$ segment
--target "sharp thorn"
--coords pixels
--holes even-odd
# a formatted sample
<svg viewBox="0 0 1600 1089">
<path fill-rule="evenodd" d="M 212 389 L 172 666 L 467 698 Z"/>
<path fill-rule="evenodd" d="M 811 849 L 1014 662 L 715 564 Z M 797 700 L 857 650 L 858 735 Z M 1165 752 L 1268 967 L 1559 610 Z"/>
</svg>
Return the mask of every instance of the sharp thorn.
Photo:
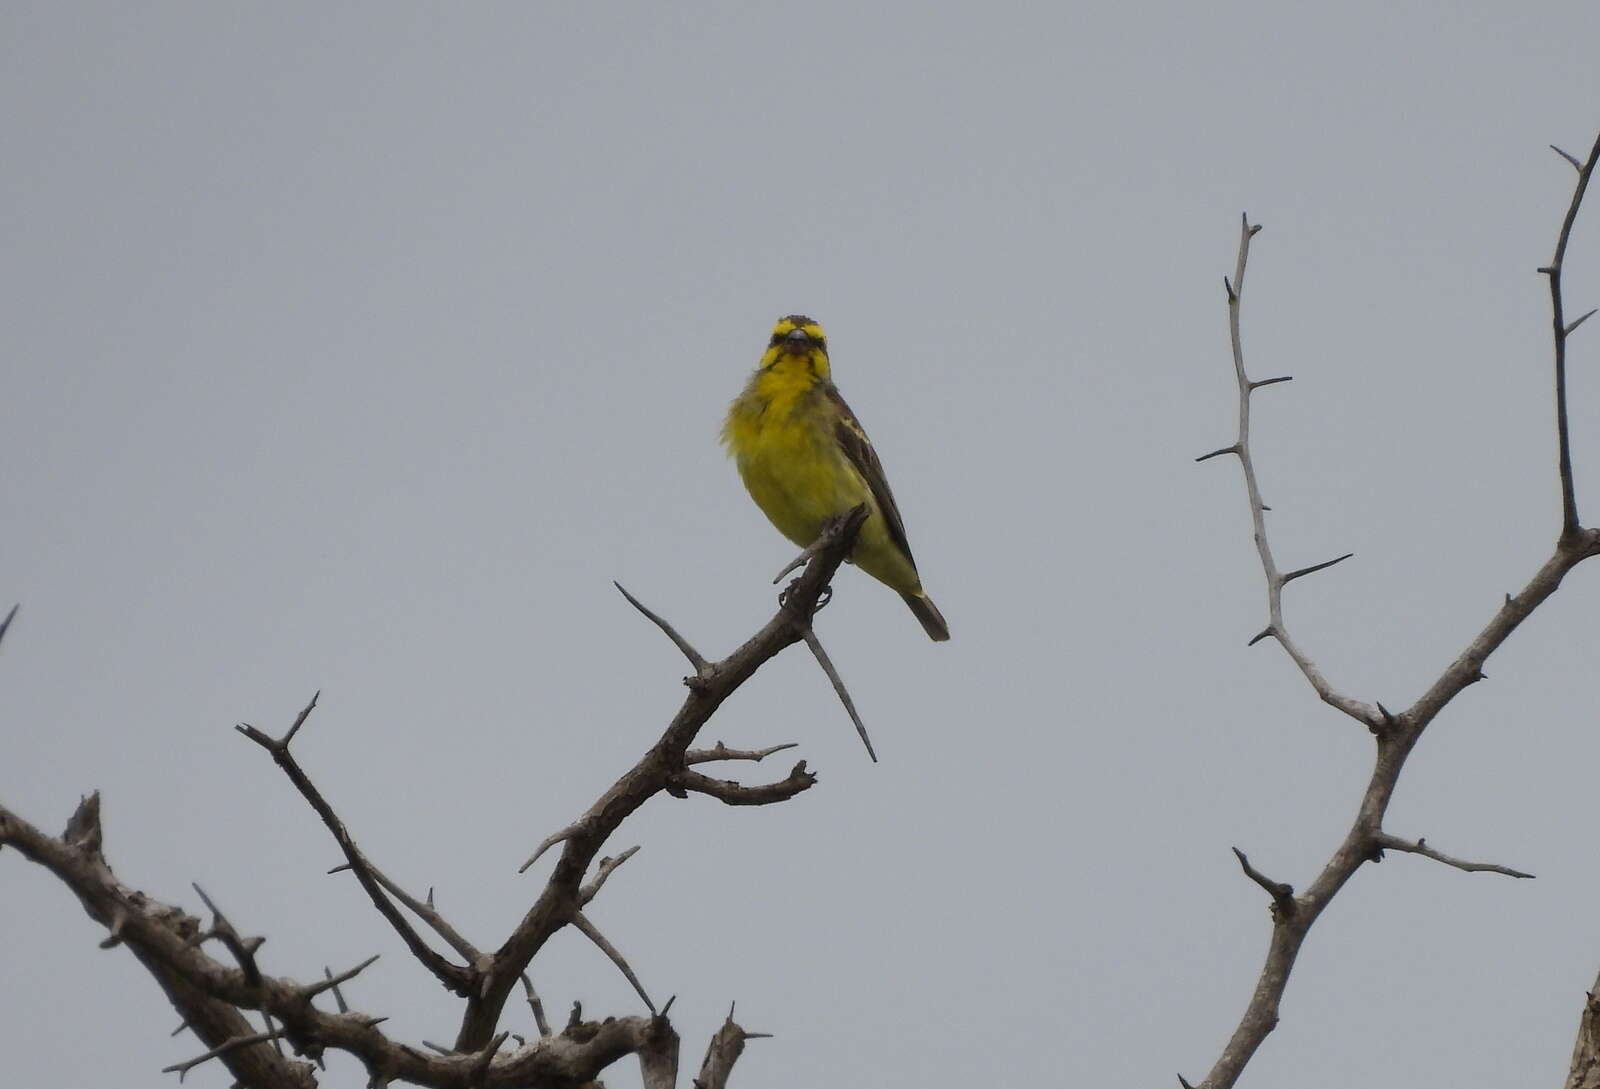
<svg viewBox="0 0 1600 1089">
<path fill-rule="evenodd" d="M 1573 321 L 1564 330 L 1564 335 L 1569 335 L 1588 319 L 1596 313 L 1596 309 L 1592 309 Z"/>
<path fill-rule="evenodd" d="M 857 732 L 867 751 L 872 762 L 877 763 L 878 759 L 866 728 L 858 713 L 851 697 L 816 635 L 808 625 L 804 632 L 804 639 L 816 660 L 830 681 L 853 723 Z"/>
<path fill-rule="evenodd" d="M 1553 144 L 1548 146 L 1571 165 L 1581 174 L 1583 169 L 1582 164 L 1575 157 Z"/>
<path fill-rule="evenodd" d="M 1296 579 L 1331 567 L 1352 557 L 1354 553 L 1349 553 L 1324 562 L 1296 570 L 1280 576 L 1279 581 L 1280 586 L 1285 585 Z"/>
</svg>

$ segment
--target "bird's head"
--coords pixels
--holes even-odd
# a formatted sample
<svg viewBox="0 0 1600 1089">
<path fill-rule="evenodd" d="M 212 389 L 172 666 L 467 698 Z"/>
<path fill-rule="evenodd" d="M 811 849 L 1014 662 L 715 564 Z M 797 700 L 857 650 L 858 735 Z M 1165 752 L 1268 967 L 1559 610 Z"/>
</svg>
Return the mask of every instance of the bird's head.
<svg viewBox="0 0 1600 1089">
<path fill-rule="evenodd" d="M 796 314 L 782 317 L 774 327 L 761 365 L 762 369 L 802 367 L 820 380 L 827 380 L 830 375 L 826 336 L 821 326 L 809 317 Z"/>
</svg>

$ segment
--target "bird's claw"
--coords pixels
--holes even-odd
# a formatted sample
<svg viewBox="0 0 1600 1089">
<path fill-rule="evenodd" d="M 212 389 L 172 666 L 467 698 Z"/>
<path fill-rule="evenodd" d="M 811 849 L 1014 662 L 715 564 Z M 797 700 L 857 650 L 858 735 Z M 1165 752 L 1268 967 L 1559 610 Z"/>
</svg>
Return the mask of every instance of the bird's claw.
<svg viewBox="0 0 1600 1089">
<path fill-rule="evenodd" d="M 833 592 L 830 584 L 822 588 L 818 595 L 816 603 L 811 612 L 814 614 L 826 606 L 831 600 Z M 778 596 L 778 602 L 781 607 L 787 608 L 790 595 L 796 590 L 800 580 L 796 578 Z"/>
</svg>

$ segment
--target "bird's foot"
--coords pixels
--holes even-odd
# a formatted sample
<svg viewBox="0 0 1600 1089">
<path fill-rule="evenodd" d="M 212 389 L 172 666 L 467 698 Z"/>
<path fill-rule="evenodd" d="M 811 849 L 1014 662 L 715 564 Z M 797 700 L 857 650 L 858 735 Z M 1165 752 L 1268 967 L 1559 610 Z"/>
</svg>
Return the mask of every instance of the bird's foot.
<svg viewBox="0 0 1600 1089">
<path fill-rule="evenodd" d="M 819 593 L 816 604 L 811 611 L 813 615 L 827 605 L 831 600 L 833 593 L 831 585 L 823 587 Z M 778 596 L 779 607 L 788 608 L 788 600 L 799 584 L 799 579 L 795 579 Z"/>
</svg>

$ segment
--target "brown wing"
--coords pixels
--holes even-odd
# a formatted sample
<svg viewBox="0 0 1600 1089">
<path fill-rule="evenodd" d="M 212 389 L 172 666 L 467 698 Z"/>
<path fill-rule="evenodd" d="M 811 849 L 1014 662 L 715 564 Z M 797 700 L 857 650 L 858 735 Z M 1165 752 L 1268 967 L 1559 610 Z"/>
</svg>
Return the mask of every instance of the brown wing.
<svg viewBox="0 0 1600 1089">
<path fill-rule="evenodd" d="M 915 565 L 900 513 L 887 481 L 883 466 L 863 428 L 859 424 L 853 412 L 834 386 L 830 383 L 825 386 L 826 395 L 840 416 L 835 426 L 835 439 L 847 458 L 865 481 L 885 520 L 889 536 Z"/>
</svg>

